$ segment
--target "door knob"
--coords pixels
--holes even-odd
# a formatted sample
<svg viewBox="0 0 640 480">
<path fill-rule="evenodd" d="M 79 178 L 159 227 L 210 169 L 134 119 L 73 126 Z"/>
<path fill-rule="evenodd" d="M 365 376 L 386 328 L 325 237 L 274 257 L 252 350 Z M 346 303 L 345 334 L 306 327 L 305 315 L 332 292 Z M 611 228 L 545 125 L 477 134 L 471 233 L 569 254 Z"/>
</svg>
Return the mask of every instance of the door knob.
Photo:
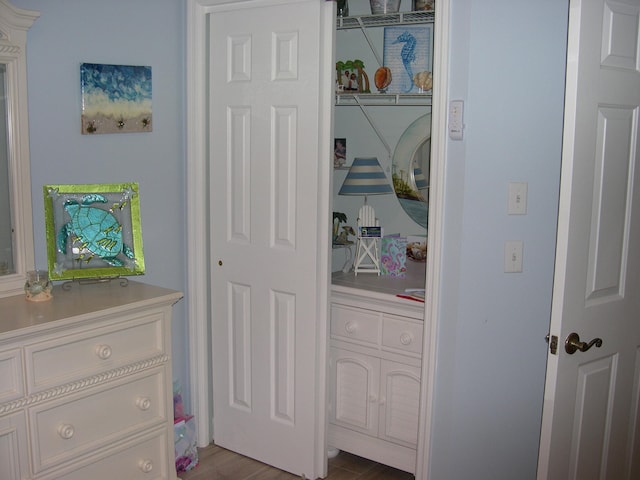
<svg viewBox="0 0 640 480">
<path fill-rule="evenodd" d="M 579 350 L 582 352 L 585 352 L 595 345 L 598 348 L 602 346 L 603 341 L 599 338 L 594 339 L 588 343 L 580 341 L 580 337 L 577 333 L 573 332 L 568 335 L 565 341 L 565 350 L 568 354 L 572 354 Z"/>
</svg>

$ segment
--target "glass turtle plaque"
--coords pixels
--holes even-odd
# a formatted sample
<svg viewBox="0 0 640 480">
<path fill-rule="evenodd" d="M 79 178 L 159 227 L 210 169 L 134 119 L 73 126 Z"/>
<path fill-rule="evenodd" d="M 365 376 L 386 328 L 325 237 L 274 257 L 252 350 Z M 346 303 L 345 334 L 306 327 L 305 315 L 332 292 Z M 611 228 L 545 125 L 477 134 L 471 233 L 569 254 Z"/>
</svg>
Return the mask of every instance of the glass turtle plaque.
<svg viewBox="0 0 640 480">
<path fill-rule="evenodd" d="M 61 185 L 45 185 L 43 189 L 46 227 L 48 267 L 50 280 L 97 279 L 143 274 L 145 269 L 142 242 L 139 202 L 139 187 L 137 183 L 115 184 Z"/>
</svg>

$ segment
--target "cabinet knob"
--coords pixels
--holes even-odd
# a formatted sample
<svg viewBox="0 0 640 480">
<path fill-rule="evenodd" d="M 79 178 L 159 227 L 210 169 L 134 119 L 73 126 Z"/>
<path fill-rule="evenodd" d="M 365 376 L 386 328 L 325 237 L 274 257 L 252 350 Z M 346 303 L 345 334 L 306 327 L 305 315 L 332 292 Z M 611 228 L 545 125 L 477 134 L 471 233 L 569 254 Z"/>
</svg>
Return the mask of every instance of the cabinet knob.
<svg viewBox="0 0 640 480">
<path fill-rule="evenodd" d="M 108 345 L 98 345 L 95 350 L 96 355 L 102 360 L 106 360 L 110 358 L 112 354 L 112 350 L 110 346 Z"/>
<path fill-rule="evenodd" d="M 139 461 L 138 465 L 141 471 L 145 473 L 150 473 L 153 469 L 153 464 L 152 460 L 148 459 L 144 459 Z"/>
<path fill-rule="evenodd" d="M 349 322 L 346 323 L 344 328 L 347 333 L 353 333 L 355 332 L 357 328 L 357 324 L 354 322 L 349 321 Z"/>
<path fill-rule="evenodd" d="M 400 341 L 404 346 L 411 344 L 413 340 L 413 336 L 411 333 L 407 332 L 403 332 L 400 336 Z"/>
<path fill-rule="evenodd" d="M 59 424 L 57 431 L 60 437 L 65 440 L 70 439 L 74 436 L 75 432 L 73 425 L 67 424 L 61 424 L 60 426 Z"/>
<path fill-rule="evenodd" d="M 374 394 L 370 394 L 369 397 L 369 402 L 372 403 L 376 403 L 378 399 L 377 400 L 377 396 Z"/>
<path fill-rule="evenodd" d="M 151 406 L 151 402 L 150 398 L 146 397 L 138 397 L 135 403 L 138 408 L 143 411 L 148 411 Z"/>
</svg>

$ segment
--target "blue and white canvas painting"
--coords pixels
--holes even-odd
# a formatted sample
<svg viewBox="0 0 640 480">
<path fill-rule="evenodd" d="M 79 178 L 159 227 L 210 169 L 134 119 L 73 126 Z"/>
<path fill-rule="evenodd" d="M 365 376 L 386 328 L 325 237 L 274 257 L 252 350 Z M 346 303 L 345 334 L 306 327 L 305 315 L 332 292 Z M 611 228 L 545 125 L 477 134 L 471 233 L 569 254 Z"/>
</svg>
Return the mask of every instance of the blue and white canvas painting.
<svg viewBox="0 0 640 480">
<path fill-rule="evenodd" d="M 82 113 L 82 134 L 132 133 L 152 131 L 152 70 L 150 66 L 137 66 L 84 63 L 81 66 Z"/>
<path fill-rule="evenodd" d="M 414 26 L 401 26 L 385 27 L 384 34 L 383 64 L 391 70 L 392 80 L 386 93 L 403 94 L 421 93 L 419 87 L 414 84 L 414 75 L 422 71 L 432 72 L 432 25 L 416 25 Z"/>
</svg>

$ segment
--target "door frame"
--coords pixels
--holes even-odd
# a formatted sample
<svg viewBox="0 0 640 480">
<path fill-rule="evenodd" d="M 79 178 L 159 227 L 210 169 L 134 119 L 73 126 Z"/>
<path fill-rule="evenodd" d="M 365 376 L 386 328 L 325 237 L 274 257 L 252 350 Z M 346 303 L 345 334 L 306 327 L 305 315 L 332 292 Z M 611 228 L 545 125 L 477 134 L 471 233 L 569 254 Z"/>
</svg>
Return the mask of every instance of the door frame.
<svg viewBox="0 0 640 480">
<path fill-rule="evenodd" d="M 207 54 L 207 17 L 217 5 L 235 0 L 186 0 L 186 110 L 187 252 L 187 271 L 188 343 L 191 410 L 195 417 L 199 448 L 208 445 L 212 438 L 213 424 L 211 420 L 212 408 L 209 332 L 210 309 L 208 304 L 210 259 L 207 251 L 208 243 L 209 197 L 207 185 L 207 133 L 208 117 L 206 104 L 208 79 Z M 441 254 L 443 246 L 445 165 L 447 154 L 447 121 L 432 124 L 432 147 L 430 209 L 428 224 L 429 231 L 438 233 L 429 237 L 424 324 L 421 395 L 416 470 L 416 480 L 428 480 L 432 437 L 432 422 L 436 369 L 438 330 L 440 319 L 440 302 Z M 432 110 L 432 118 L 447 119 L 448 106 L 450 25 L 450 0 L 439 0 L 434 25 L 434 64 Z M 321 174 L 319 181 L 326 194 L 327 236 L 318 244 L 327 251 L 319 253 L 318 261 L 326 265 L 326 291 L 318 294 L 329 296 L 330 280 L 329 215 L 331 185 L 330 170 L 325 175 Z M 320 125 L 324 128 L 333 128 L 333 108 L 321 113 Z M 318 368 L 319 392 L 326 392 L 326 364 L 324 369 Z M 333 86 L 333 67 L 323 70 L 326 85 Z M 327 351 L 328 332 L 319 337 L 319 351 Z M 333 51 L 326 50 L 321 53 L 327 66 L 333 63 Z M 329 317 L 328 302 L 320 302 L 320 314 Z M 327 414 L 319 411 L 318 425 L 326 425 Z M 323 155 L 330 156 L 330 145 L 320 146 Z M 325 449 L 326 431 L 322 436 L 325 441 L 318 449 Z"/>
<path fill-rule="evenodd" d="M 428 228 L 428 238 L 422 359 L 421 377 L 420 412 L 419 416 L 421 420 L 418 431 L 417 454 L 415 480 L 429 480 L 433 437 L 433 413 L 435 393 L 438 338 L 441 319 L 440 308 L 441 303 L 440 290 L 442 274 L 442 259 L 445 218 L 445 169 L 447 160 L 449 83 L 450 41 L 450 18 L 451 0 L 439 0 L 436 5 L 434 24 L 434 39 L 433 66 L 433 82 L 429 205 Z"/>
</svg>

